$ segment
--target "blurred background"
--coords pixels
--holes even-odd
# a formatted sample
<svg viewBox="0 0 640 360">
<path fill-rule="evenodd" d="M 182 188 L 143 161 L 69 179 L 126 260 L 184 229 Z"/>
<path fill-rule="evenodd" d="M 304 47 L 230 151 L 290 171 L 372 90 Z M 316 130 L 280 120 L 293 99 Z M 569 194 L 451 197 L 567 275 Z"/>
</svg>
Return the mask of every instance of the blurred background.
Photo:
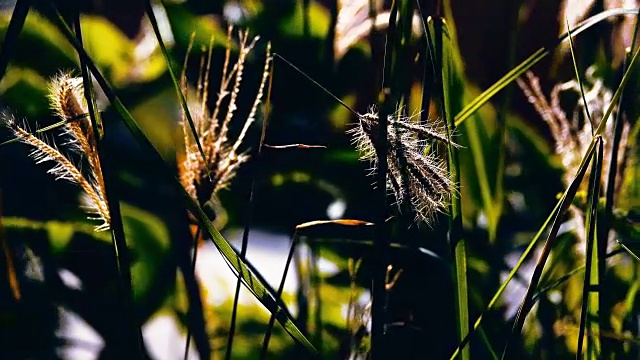
<svg viewBox="0 0 640 360">
<path fill-rule="evenodd" d="M 3 354 L 12 359 L 106 359 L 121 326 L 113 298 L 117 270 L 109 234 L 93 232 L 93 224 L 79 206 L 77 186 L 50 177 L 46 164 L 34 164 L 24 143 L 12 143 L 0 147 L 0 205 L 5 253 L 12 253 L 21 295 L 18 302 L 12 294 L 8 266 L 3 266 L 1 311 Z M 307 144 L 325 148 L 265 149 L 261 160 L 240 168 L 229 189 L 222 191 L 216 221 L 222 234 L 239 250 L 247 214 L 251 184 L 255 180 L 247 258 L 274 288 L 278 288 L 296 226 L 309 221 L 347 219 L 373 222 L 377 203 L 367 163 L 360 161 L 346 131 L 358 118 L 282 60 L 274 59 L 265 142 L 270 145 Z M 385 22 L 375 24 L 381 35 L 369 40 L 368 1 L 253 0 L 227 1 L 153 1 L 153 10 L 174 68 L 179 75 L 193 34 L 195 40 L 185 69 L 191 91 L 195 90 L 202 59 L 213 36 L 209 105 L 215 103 L 229 24 L 260 38 L 245 65 L 244 83 L 238 101 L 238 120 L 248 115 L 263 71 L 266 44 L 361 114 L 376 102 L 382 74 Z M 566 188 L 565 178 L 573 176 L 557 149 L 553 132 L 514 82 L 485 105 L 457 131 L 456 140 L 462 145 L 460 194 L 468 253 L 470 314 L 473 321 L 483 310 Z M 187 301 L 177 248 L 192 241 L 184 203 L 162 171 L 154 166 L 97 87 L 97 100 L 105 126 L 104 148 L 115 167 L 114 185 L 121 202 L 126 236 L 131 248 L 134 301 L 148 355 L 154 359 L 176 359 L 184 357 Z M 183 151 L 182 110 L 142 0 L 94 0 L 79 2 L 85 49 L 173 172 Z M 488 0 L 471 2 L 446 0 L 443 14 L 439 2 L 423 1 L 414 18 L 414 40 L 404 45 L 420 54 L 421 17 L 443 15 L 457 34 L 457 47 L 463 66 L 465 99 L 471 100 L 539 48 L 552 44 L 563 32 L 588 17 L 611 8 L 638 8 L 635 1 Z M 325 358 L 355 358 L 369 327 L 367 311 L 371 274 L 371 246 L 349 242 L 354 238 L 372 240 L 370 229 L 351 231 L 333 229 L 299 234 L 301 240 L 282 295 L 297 323 Z M 443 213 L 433 224 L 394 225 L 395 240 L 423 250 L 393 249 L 391 278 L 398 277 L 389 293 L 389 333 L 399 350 L 447 359 L 457 344 L 446 217 Z M 34 2 L 0 85 L 0 106 L 37 129 L 57 122 L 47 100 L 49 79 L 63 69 L 79 72 L 77 55 L 51 20 L 52 12 Z M 540 294 L 522 334 L 528 359 L 575 357 L 584 272 L 566 275 L 584 263 L 584 243 L 576 217 L 568 215 L 540 287 L 550 289 Z M 586 86 L 601 114 L 621 78 L 626 47 L 632 46 L 635 16 L 612 17 L 575 38 L 576 56 L 583 76 L 591 68 Z M 609 351 L 625 358 L 640 357 L 637 294 L 640 270 L 633 257 L 625 253 L 610 257 L 602 305 L 609 319 Z M 196 270 L 213 359 L 224 357 L 237 280 L 211 242 L 201 241 Z M 638 185 L 636 92 L 629 90 L 624 120 L 629 130 L 617 194 L 615 239 L 632 247 L 638 236 L 640 189 Z M 491 356 L 486 343 L 501 351 L 535 265 L 536 254 L 523 267 L 500 300 L 498 308 L 484 315 L 486 340 L 473 339 L 470 346 L 481 359 Z M 232 359 L 257 359 L 270 314 L 242 287 Z M 576 78 L 569 48 L 566 42 L 531 69 L 547 97 L 555 86 Z M 304 354 L 278 324 L 269 347 L 269 358 L 301 358 Z M 421 57 L 407 67 L 411 81 L 409 114 L 419 110 L 426 63 Z M 562 93 L 560 105 L 569 118 L 581 115 L 579 91 Z M 244 150 L 257 148 L 264 118 L 261 110 L 244 141 Z M 15 1 L 0 1 L 0 40 L 5 36 Z M 379 15 L 389 14 L 390 1 L 375 1 Z M 431 113 L 421 113 L 422 120 L 439 117 L 434 100 Z M 231 133 L 238 134 L 243 121 L 231 123 Z M 0 142 L 12 138 L 2 127 Z M 637 89 L 637 75 L 629 85 Z M 193 348 L 189 358 L 199 358 Z"/>
</svg>

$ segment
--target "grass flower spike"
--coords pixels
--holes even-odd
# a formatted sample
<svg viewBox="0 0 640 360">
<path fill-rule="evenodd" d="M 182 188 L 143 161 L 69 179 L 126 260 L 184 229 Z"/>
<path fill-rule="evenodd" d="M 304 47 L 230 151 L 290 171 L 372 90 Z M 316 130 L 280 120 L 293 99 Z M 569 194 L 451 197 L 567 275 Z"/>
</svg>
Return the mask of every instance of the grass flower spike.
<svg viewBox="0 0 640 360">
<path fill-rule="evenodd" d="M 86 211 L 94 215 L 91 219 L 102 221 L 100 225 L 96 226 L 96 231 L 107 230 L 110 226 L 110 217 L 105 192 L 104 182 L 90 120 L 86 116 L 88 109 L 83 96 L 82 87 L 83 83 L 81 78 L 73 78 L 69 73 L 61 73 L 51 80 L 49 91 L 49 96 L 51 107 L 55 114 L 67 122 L 64 126 L 64 133 L 56 137 L 65 139 L 64 145 L 81 156 L 81 161 L 86 159 L 88 170 L 84 172 L 80 170 L 82 166 L 75 164 L 58 149 L 55 141 L 37 136 L 30 132 L 25 125 L 19 125 L 13 115 L 3 114 L 2 118 L 5 125 L 24 143 L 33 148 L 31 156 L 37 164 L 51 161 L 56 165 L 47 172 L 56 177 L 77 184 L 83 191 L 83 206 Z"/>
<path fill-rule="evenodd" d="M 250 126 L 255 120 L 258 108 L 262 100 L 271 62 L 270 45 L 267 43 L 266 56 L 262 78 L 253 105 L 237 137 L 230 139 L 229 126 L 237 109 L 237 100 L 242 82 L 245 62 L 247 57 L 259 38 L 255 37 L 249 42 L 248 31 L 238 33 L 239 43 L 238 57 L 234 65 L 230 67 L 231 59 L 231 51 L 227 47 L 218 94 L 212 113 L 207 107 L 210 63 L 212 50 L 210 45 L 206 66 L 202 65 L 197 85 L 197 107 L 191 111 L 199 142 L 204 150 L 205 158 L 203 159 L 184 114 L 182 120 L 185 148 L 184 160 L 180 162 L 179 173 L 181 182 L 193 198 L 204 204 L 211 200 L 215 202 L 216 194 L 221 190 L 227 187 L 241 165 L 250 159 L 248 154 L 238 152 Z M 181 79 L 183 93 L 187 96 L 187 80 L 184 70 Z M 231 38 L 232 28 L 227 35 Z M 223 104 L 226 104 L 226 111 L 223 111 Z M 207 168 L 211 171 L 207 175 Z"/>
<path fill-rule="evenodd" d="M 395 196 L 398 209 L 405 202 L 411 205 L 418 219 L 430 224 L 434 219 L 436 213 L 445 211 L 452 193 L 455 187 L 448 174 L 446 163 L 443 159 L 439 159 L 436 153 L 427 147 L 435 140 L 452 146 L 457 146 L 448 139 L 443 124 L 435 120 L 430 120 L 426 122 L 418 122 L 414 121 L 415 116 L 402 116 L 402 110 L 398 110 L 395 114 L 391 115 L 388 120 L 387 159 L 389 172 L 387 186 Z M 378 113 L 372 107 L 369 112 L 359 116 L 359 121 L 353 128 L 347 131 L 353 136 L 353 140 L 362 160 L 371 161 L 373 174 L 378 162 L 375 149 L 379 143 L 377 139 L 379 119 Z"/>
<path fill-rule="evenodd" d="M 526 78 L 518 78 L 517 83 L 529 101 L 548 126 L 555 144 L 555 153 L 562 160 L 564 174 L 563 179 L 565 186 L 569 186 L 591 141 L 593 131 L 597 128 L 605 110 L 609 105 L 613 96 L 613 92 L 604 86 L 603 81 L 594 76 L 595 67 L 591 66 L 586 72 L 584 87 L 586 101 L 591 120 L 587 114 L 584 102 L 580 99 L 574 105 L 572 116 L 568 117 L 561 107 L 561 95 L 565 92 L 580 96 L 580 85 L 577 81 L 573 80 L 555 85 L 551 92 L 548 101 L 541 88 L 539 78 L 530 71 L 526 73 Z M 618 165 L 614 180 L 614 193 L 619 194 L 626 168 L 627 156 L 626 146 L 630 130 L 629 122 L 623 120 L 623 124 L 620 142 L 620 149 L 616 161 Z M 613 133 L 614 121 L 609 121 L 606 125 L 601 183 L 601 188 L 607 188 L 611 161 L 613 150 Z M 573 203 L 570 208 L 573 218 L 575 232 L 579 239 L 586 240 L 585 225 L 585 212 Z M 586 192 L 588 185 L 586 180 L 580 184 L 580 191 Z M 591 170 L 587 169 L 585 179 L 589 176 Z M 583 247 L 579 247 L 579 251 L 583 251 Z M 619 109 L 615 109 L 613 116 Z M 614 241 L 612 236 L 609 240 Z"/>
<path fill-rule="evenodd" d="M 538 78 L 530 71 L 526 73 L 526 80 L 522 78 L 517 79 L 517 83 L 529 101 L 547 124 L 555 143 L 555 152 L 561 158 L 564 168 L 564 184 L 568 186 L 577 170 L 582 159 L 591 141 L 593 131 L 597 128 L 605 110 L 609 105 L 613 96 L 613 92 L 604 86 L 603 81 L 594 76 L 595 66 L 587 69 L 585 80 L 585 97 L 591 119 L 597 123 L 592 124 L 586 114 L 585 104 L 580 100 L 576 102 L 571 118 L 567 116 L 560 106 L 562 93 L 569 92 L 580 96 L 580 84 L 574 80 L 558 84 L 551 90 L 549 102 L 542 91 Z M 602 186 L 606 188 L 613 145 L 613 141 L 605 141 L 604 148 Z M 626 152 L 620 151 L 616 160 L 619 165 L 618 172 L 615 177 L 615 188 L 618 192 L 624 170 L 625 170 Z M 629 123 L 625 121 L 623 127 L 620 148 L 625 150 L 630 129 Z M 613 120 L 606 123 L 605 140 L 613 138 Z M 581 184 L 581 189 L 586 191 L 586 181 Z"/>
</svg>

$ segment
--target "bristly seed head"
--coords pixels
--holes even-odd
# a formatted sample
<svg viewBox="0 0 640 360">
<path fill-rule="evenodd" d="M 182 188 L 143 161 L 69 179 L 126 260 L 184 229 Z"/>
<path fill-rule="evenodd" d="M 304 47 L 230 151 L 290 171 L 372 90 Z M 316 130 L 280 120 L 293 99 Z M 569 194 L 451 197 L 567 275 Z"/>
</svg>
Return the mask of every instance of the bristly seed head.
<svg viewBox="0 0 640 360">
<path fill-rule="evenodd" d="M 100 164 L 90 121 L 86 116 L 88 109 L 83 96 L 82 79 L 72 77 L 70 73 L 61 72 L 51 80 L 48 95 L 51 107 L 55 114 L 68 122 L 63 126 L 68 139 L 63 145 L 85 157 L 89 165 L 89 171 L 82 173 L 80 164 L 75 164 L 59 150 L 56 143 L 53 139 L 47 140 L 46 136 L 37 136 L 29 131 L 26 124 L 19 125 L 12 114 L 4 113 L 0 115 L 0 119 L 7 128 L 22 142 L 33 149 L 29 156 L 38 164 L 51 161 L 56 165 L 47 172 L 58 180 L 62 179 L 78 185 L 83 191 L 82 203 L 85 210 L 93 215 L 90 219 L 103 221 L 95 229 L 96 231 L 107 230 L 110 226 L 110 218 Z"/>
<path fill-rule="evenodd" d="M 400 108 L 396 113 L 388 117 L 387 145 L 387 160 L 388 166 L 387 187 L 394 195 L 399 211 L 402 211 L 401 205 L 405 202 L 410 205 L 415 212 L 417 220 L 421 220 L 431 225 L 437 212 L 445 212 L 451 196 L 455 191 L 455 184 L 451 181 L 445 161 L 438 158 L 437 154 L 427 147 L 435 141 L 444 143 L 449 146 L 459 146 L 449 140 L 445 129 L 441 122 L 434 120 L 423 122 L 414 121 L 415 116 L 403 116 Z M 371 162 L 371 175 L 375 172 L 378 166 L 376 148 L 381 143 L 378 141 L 379 115 L 372 106 L 366 114 L 359 114 L 358 123 L 346 132 L 353 136 L 352 141 L 360 155 L 360 159 Z"/>
<path fill-rule="evenodd" d="M 248 31 L 238 33 L 239 43 L 238 57 L 235 64 L 231 64 L 231 54 L 230 47 L 226 50 L 220 85 L 213 111 L 210 111 L 207 105 L 208 100 L 209 74 L 211 59 L 212 43 L 208 51 L 206 62 L 202 61 L 197 90 L 198 109 L 190 112 L 197 132 L 197 138 L 202 147 L 205 157 L 200 152 L 185 115 L 182 120 L 185 149 L 184 159 L 180 162 L 179 173 L 181 183 L 193 198 L 203 204 L 215 198 L 218 191 L 227 187 L 241 165 L 248 161 L 249 157 L 247 153 L 240 153 L 239 150 L 251 124 L 255 121 L 258 108 L 262 101 L 271 61 L 270 44 L 267 44 L 266 57 L 262 76 L 254 102 L 239 134 L 233 140 L 229 135 L 229 126 L 237 110 L 237 98 L 240 91 L 246 58 L 257 42 L 258 38 L 249 39 Z M 187 87 L 186 74 L 183 69 L 181 81 L 183 93 L 187 96 Z M 228 31 L 228 39 L 232 39 L 232 27 Z M 211 171 L 207 175 L 207 168 Z M 227 105 L 223 106 L 225 100 Z"/>
</svg>

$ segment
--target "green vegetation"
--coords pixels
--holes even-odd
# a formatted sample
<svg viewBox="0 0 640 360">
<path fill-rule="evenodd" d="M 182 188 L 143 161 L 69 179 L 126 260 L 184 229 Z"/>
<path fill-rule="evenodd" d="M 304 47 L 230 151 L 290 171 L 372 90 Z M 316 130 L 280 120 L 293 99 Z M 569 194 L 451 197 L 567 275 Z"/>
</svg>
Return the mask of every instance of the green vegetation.
<svg viewBox="0 0 640 360">
<path fill-rule="evenodd" d="M 95 358 L 356 359 L 420 358 L 447 359 L 630 359 L 640 357 L 640 182 L 638 106 L 638 9 L 610 8 L 610 2 L 589 0 L 579 10 L 569 2 L 554 9 L 534 2 L 370 1 L 165 1 L 59 2 L 20 0 L 0 3 L 0 137 L 0 351 L 6 359 L 73 358 L 78 351 L 90 352 Z M 82 321 L 96 333 L 99 341 L 76 329 Z"/>
</svg>

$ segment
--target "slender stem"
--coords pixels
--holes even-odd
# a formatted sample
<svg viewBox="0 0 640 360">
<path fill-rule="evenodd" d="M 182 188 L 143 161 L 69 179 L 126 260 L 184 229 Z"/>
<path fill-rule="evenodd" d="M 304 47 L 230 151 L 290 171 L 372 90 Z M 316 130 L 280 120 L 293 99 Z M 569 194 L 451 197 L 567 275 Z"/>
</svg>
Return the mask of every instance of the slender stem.
<svg viewBox="0 0 640 360">
<path fill-rule="evenodd" d="M 458 340 L 462 343 L 469 333 L 468 289 L 467 276 L 467 262 L 466 243 L 463 237 L 463 230 L 461 202 L 460 197 L 451 193 L 448 240 L 450 248 L 453 253 L 454 259 L 452 273 L 455 284 L 454 294 L 455 298 L 455 311 Z M 445 24 L 443 19 L 439 17 L 434 19 L 436 65 L 442 69 L 436 75 L 436 88 L 442 90 L 441 103 L 442 115 L 446 120 L 445 124 L 448 138 L 455 132 L 456 125 L 454 119 L 453 96 L 450 83 L 458 70 L 452 55 L 454 42 L 449 40 L 445 45 Z M 447 148 L 448 152 L 447 163 L 450 179 L 455 184 L 460 184 L 460 165 L 458 149 L 450 144 Z M 470 348 L 463 348 L 460 356 L 464 359 L 470 359 Z"/>
<path fill-rule="evenodd" d="M 278 297 L 281 297 L 284 290 L 284 287 L 289 268 L 291 263 L 297 246 L 298 240 L 297 231 L 293 236 L 290 248 L 283 272 L 283 273 L 277 292 Z M 260 359 L 266 359 L 268 352 L 268 348 L 271 336 L 274 328 L 276 317 L 278 314 L 274 312 L 271 314 L 263 342 L 260 354 Z"/>
<path fill-rule="evenodd" d="M 195 275 L 197 257 L 198 253 L 199 237 L 200 239 L 201 229 L 198 225 L 192 241 L 193 251 L 192 255 L 191 268 L 191 273 Z M 187 360 L 189 355 L 191 338 L 191 328 L 189 325 L 188 328 L 186 338 L 185 351 L 184 356 L 184 360 Z M 190 300 L 189 305 L 190 308 L 195 305 L 193 303 L 192 305 Z"/>
<path fill-rule="evenodd" d="M 388 348 L 385 342 L 387 293 L 386 288 L 386 278 L 388 259 L 389 228 L 386 222 L 387 207 L 386 192 L 388 165 L 387 161 L 388 151 L 387 145 L 388 117 L 393 113 L 396 102 L 392 91 L 385 81 L 392 81 L 394 52 L 396 37 L 396 18 L 398 14 L 398 1 L 394 0 L 391 8 L 386 39 L 382 85 L 382 89 L 379 97 L 380 113 L 377 139 L 384 139 L 375 145 L 378 164 L 376 179 L 376 198 L 378 203 L 374 221 L 376 225 L 375 234 L 372 292 L 371 358 L 375 360 L 388 358 Z"/>
<path fill-rule="evenodd" d="M 612 145 L 607 180 L 607 186 L 605 190 L 605 204 L 600 223 L 598 225 L 598 237 L 599 241 L 597 251 L 600 258 L 606 251 L 608 237 L 611 227 L 612 212 L 615 199 L 615 195 L 618 167 L 618 157 L 624 124 L 624 120 L 622 116 L 625 110 L 624 106 L 626 99 L 624 91 L 620 96 L 618 104 L 618 108 L 614 122 L 614 133 Z M 631 45 L 625 56 L 622 69 L 622 74 L 626 73 L 634 50 L 637 37 L 640 20 L 638 14 L 636 16 L 633 35 Z M 611 328 L 608 318 L 607 310 L 602 308 L 599 318 L 599 323 L 601 331 L 608 330 Z M 598 276 L 600 281 L 600 285 L 604 287 L 605 279 L 606 262 L 602 259 L 599 261 Z M 600 342 L 603 346 L 603 351 L 606 351 L 609 342 L 600 334 Z"/>
<path fill-rule="evenodd" d="M 240 255 L 240 259 L 244 260 L 246 255 L 248 244 L 248 240 L 251 224 L 253 219 L 255 180 L 261 172 L 262 152 L 266 135 L 266 130 L 268 119 L 273 76 L 274 66 L 272 61 L 269 79 L 269 85 L 263 115 L 262 129 L 257 151 L 253 153 L 255 157 L 253 174 L 251 182 L 249 197 L 249 202 L 245 216 L 245 224 L 242 241 Z M 237 313 L 239 297 L 239 293 L 242 279 L 238 277 L 235 290 L 231 321 L 225 354 L 225 359 L 231 359 L 231 355 L 237 320 Z"/>
<path fill-rule="evenodd" d="M 138 358 L 144 358 L 145 351 L 142 333 L 136 312 L 133 297 L 133 285 L 131 271 L 131 262 L 125 236 L 118 196 L 113 185 L 115 178 L 112 165 L 102 148 L 102 140 L 99 129 L 100 124 L 97 117 L 92 85 L 87 65 L 82 56 L 79 55 L 83 80 L 84 92 L 88 107 L 89 117 L 91 122 L 100 169 L 94 169 L 98 171 L 102 170 L 103 174 L 105 191 L 110 215 L 110 225 L 119 275 L 119 289 L 123 310 L 123 324 L 127 324 L 127 331 L 122 332 L 121 342 L 123 346 L 119 348 L 125 357 L 136 353 Z M 82 46 L 82 35 L 79 12 L 74 12 L 73 17 L 73 25 L 78 43 Z"/>
</svg>

